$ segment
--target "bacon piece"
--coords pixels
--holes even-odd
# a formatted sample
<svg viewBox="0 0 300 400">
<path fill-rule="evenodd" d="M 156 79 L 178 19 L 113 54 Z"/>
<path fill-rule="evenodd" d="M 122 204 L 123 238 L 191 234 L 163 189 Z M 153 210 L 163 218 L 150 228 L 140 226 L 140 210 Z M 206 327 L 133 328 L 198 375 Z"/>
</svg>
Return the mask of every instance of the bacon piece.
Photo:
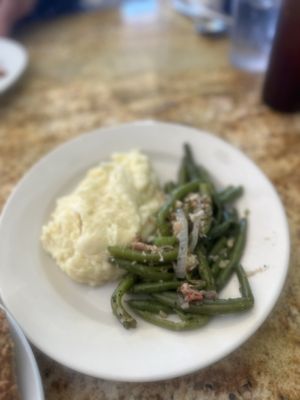
<svg viewBox="0 0 300 400">
<path fill-rule="evenodd" d="M 180 286 L 179 290 L 182 294 L 184 298 L 184 301 L 189 303 L 193 301 L 202 301 L 204 298 L 204 292 L 193 288 L 191 285 L 186 282 Z"/>
<path fill-rule="evenodd" d="M 137 241 L 133 241 L 135 242 L 132 242 L 131 246 L 134 250 L 141 251 L 156 251 L 158 250 L 157 246 Z"/>
</svg>

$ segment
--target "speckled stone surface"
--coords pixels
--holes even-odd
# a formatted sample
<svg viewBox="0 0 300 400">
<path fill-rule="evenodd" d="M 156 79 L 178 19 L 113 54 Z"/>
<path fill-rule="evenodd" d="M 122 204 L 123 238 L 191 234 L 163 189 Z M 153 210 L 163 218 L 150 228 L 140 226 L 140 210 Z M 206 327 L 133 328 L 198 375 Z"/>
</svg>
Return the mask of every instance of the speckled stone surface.
<svg viewBox="0 0 300 400">
<path fill-rule="evenodd" d="M 206 369 L 188 376 L 168 381 L 145 384 L 115 383 L 87 377 L 59 365 L 40 353 L 36 352 L 43 380 L 47 400 L 159 400 L 164 399 L 211 400 L 300 400 L 300 177 L 300 115 L 281 116 L 270 111 L 260 103 L 261 79 L 234 70 L 227 61 L 228 43 L 225 39 L 211 40 L 195 35 L 191 22 L 171 11 L 165 2 L 154 2 L 147 12 L 134 15 L 127 11 L 111 11 L 100 13 L 74 15 L 27 28 L 16 37 L 27 46 L 30 57 L 29 69 L 16 87 L 0 99 L 0 201 L 2 206 L 21 175 L 43 155 L 60 143 L 94 128 L 140 119 L 155 119 L 191 125 L 213 132 L 241 149 L 257 163 L 275 185 L 285 205 L 290 225 L 292 244 L 291 266 L 284 291 L 270 317 L 249 341 L 227 358 Z"/>
</svg>

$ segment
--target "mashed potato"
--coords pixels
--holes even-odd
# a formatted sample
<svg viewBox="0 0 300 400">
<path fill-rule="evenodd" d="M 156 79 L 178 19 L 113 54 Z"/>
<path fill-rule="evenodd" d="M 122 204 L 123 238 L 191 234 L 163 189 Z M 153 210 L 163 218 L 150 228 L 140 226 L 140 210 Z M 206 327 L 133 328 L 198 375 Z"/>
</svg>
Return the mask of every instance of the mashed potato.
<svg viewBox="0 0 300 400">
<path fill-rule="evenodd" d="M 70 277 L 76 281 L 93 285 L 99 285 L 115 279 L 121 275 L 121 271 L 107 261 L 108 255 L 107 246 L 114 245 L 126 245 L 135 237 L 150 216 L 158 209 L 162 202 L 163 196 L 148 158 L 137 150 L 126 153 L 113 154 L 111 162 L 104 163 L 88 171 L 85 177 L 71 194 L 57 200 L 57 205 L 48 223 L 43 227 L 41 239 L 44 249 L 49 252 L 61 269 Z"/>
</svg>

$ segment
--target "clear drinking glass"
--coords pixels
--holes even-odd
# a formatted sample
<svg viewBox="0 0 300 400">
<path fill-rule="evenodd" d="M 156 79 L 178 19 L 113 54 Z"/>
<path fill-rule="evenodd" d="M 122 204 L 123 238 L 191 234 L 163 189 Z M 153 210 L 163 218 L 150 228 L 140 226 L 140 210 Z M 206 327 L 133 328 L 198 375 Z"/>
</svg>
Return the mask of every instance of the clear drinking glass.
<svg viewBox="0 0 300 400">
<path fill-rule="evenodd" d="M 227 32 L 230 21 L 229 17 L 231 0 L 172 0 L 172 5 L 174 9 L 183 14 L 193 19 L 195 26 L 196 30 L 200 33 L 208 35 L 212 35 L 221 34 Z"/>
<path fill-rule="evenodd" d="M 239 68 L 253 72 L 261 72 L 265 70 L 267 66 L 273 39 L 275 34 L 276 28 L 281 2 L 281 0 L 233 0 L 233 23 L 231 29 L 231 44 L 230 57 L 232 64 Z"/>
</svg>

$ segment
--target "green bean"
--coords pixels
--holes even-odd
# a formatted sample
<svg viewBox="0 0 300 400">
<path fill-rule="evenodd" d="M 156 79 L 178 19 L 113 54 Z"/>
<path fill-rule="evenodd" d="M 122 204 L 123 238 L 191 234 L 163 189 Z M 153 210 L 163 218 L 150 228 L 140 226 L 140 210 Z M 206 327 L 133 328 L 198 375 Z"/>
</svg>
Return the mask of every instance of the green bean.
<svg viewBox="0 0 300 400">
<path fill-rule="evenodd" d="M 219 268 L 219 262 L 221 261 L 216 261 L 218 262 L 214 262 L 211 268 L 212 274 L 215 280 L 216 280 L 221 270 L 220 266 Z"/>
<path fill-rule="evenodd" d="M 196 281 L 197 279 L 199 277 L 194 275 L 195 270 L 189 271 L 187 268 L 186 272 L 186 276 L 185 278 L 189 283 L 192 279 L 193 281 L 195 277 Z"/>
<path fill-rule="evenodd" d="M 169 263 L 153 264 L 149 263 L 144 265 L 147 266 L 155 268 L 155 270 L 165 272 L 171 271 L 173 274 L 174 267 L 172 263 L 171 262 Z"/>
<path fill-rule="evenodd" d="M 183 157 L 181 162 L 178 174 L 178 185 L 180 186 L 188 182 L 189 181 L 188 177 L 188 173 L 186 164 L 186 160 L 185 157 Z"/>
<path fill-rule="evenodd" d="M 172 298 L 172 297 L 162 293 L 153 295 L 154 298 L 164 305 L 171 307 L 175 310 L 179 310 L 182 312 L 190 314 L 213 315 L 232 313 L 246 310 L 252 307 L 253 303 L 250 298 L 239 298 L 227 299 L 205 300 L 203 302 L 196 304 L 189 304 L 189 307 L 186 309 L 182 309 L 179 305 L 177 299 Z"/>
<path fill-rule="evenodd" d="M 125 328 L 127 329 L 136 327 L 136 321 L 127 311 L 124 306 L 122 301 L 124 296 L 134 284 L 136 280 L 135 276 L 131 274 L 127 274 L 122 278 L 114 292 L 111 298 L 111 305 L 113 313 L 118 319 Z"/>
<path fill-rule="evenodd" d="M 220 237 L 225 234 L 227 233 L 227 232 L 231 227 L 234 222 L 235 221 L 228 219 L 230 220 L 225 221 L 222 223 L 213 227 L 210 231 L 208 237 L 209 235 L 209 239 L 213 240 Z"/>
<path fill-rule="evenodd" d="M 163 328 L 174 331 L 179 331 L 190 330 L 194 329 L 199 328 L 208 323 L 209 317 L 203 316 L 196 318 L 177 322 L 162 318 L 154 314 L 149 312 L 136 309 L 132 307 L 137 315 L 146 321 Z"/>
<path fill-rule="evenodd" d="M 131 307 L 136 310 L 147 311 L 155 313 L 159 313 L 162 312 L 166 314 L 169 314 L 173 312 L 172 308 L 164 305 L 156 301 L 152 300 L 133 300 L 131 299 L 127 301 L 127 304 Z"/>
<path fill-rule="evenodd" d="M 132 293 L 146 293 L 163 292 L 167 290 L 177 289 L 182 283 L 183 282 L 177 281 L 168 281 L 166 282 L 158 282 L 140 283 L 135 285 L 132 289 Z"/>
<path fill-rule="evenodd" d="M 177 293 L 171 292 L 163 292 L 161 293 L 153 293 L 152 296 L 155 300 L 159 301 L 160 303 L 164 305 L 169 306 L 175 309 L 178 308 L 178 302 L 177 304 L 178 297 Z M 180 307 L 179 310 L 181 311 Z"/>
<path fill-rule="evenodd" d="M 199 189 L 201 194 L 204 195 L 208 195 L 206 196 L 211 197 L 213 192 L 212 191 L 212 185 L 210 183 L 206 182 L 200 182 L 199 185 Z"/>
<path fill-rule="evenodd" d="M 184 157 L 186 160 L 187 172 L 190 180 L 198 180 L 212 184 L 212 182 L 210 176 L 208 172 L 204 167 L 199 165 L 195 162 L 191 148 L 189 144 L 185 144 L 184 147 L 184 152 L 185 156 Z"/>
<path fill-rule="evenodd" d="M 167 236 L 171 234 L 171 230 L 169 225 L 167 221 L 168 216 L 172 208 L 175 204 L 177 200 L 181 200 L 188 194 L 192 192 L 199 192 L 199 181 L 194 181 L 180 186 L 171 193 L 170 197 L 161 208 L 158 214 L 158 226 L 161 236 Z"/>
<path fill-rule="evenodd" d="M 195 314 L 189 314 L 182 311 L 177 308 L 178 309 L 174 309 L 175 313 L 179 316 L 181 320 L 186 321 L 190 321 L 195 319 L 195 318 L 199 318 L 200 315 L 198 313 L 197 317 L 195 317 Z M 202 314 L 202 318 L 203 317 L 206 315 Z"/>
<path fill-rule="evenodd" d="M 153 244 L 157 246 L 173 246 L 177 244 L 178 243 L 178 239 L 174 236 L 158 236 L 153 239 Z"/>
<path fill-rule="evenodd" d="M 242 297 L 240 298 L 221 299 L 211 300 L 205 300 L 198 304 L 190 304 L 188 308 L 183 311 L 185 312 L 195 314 L 215 315 L 232 313 L 244 311 L 249 309 L 254 305 L 250 298 Z"/>
<path fill-rule="evenodd" d="M 117 264 L 120 268 L 125 269 L 126 271 L 152 281 L 166 281 L 173 280 L 174 278 L 174 273 L 172 273 L 161 271 L 154 267 L 151 267 L 146 265 L 134 263 L 127 260 L 115 259 L 110 261 Z"/>
<path fill-rule="evenodd" d="M 227 267 L 228 264 L 229 266 L 229 250 L 227 246 L 227 245 L 221 249 L 217 255 L 218 259 L 212 264 L 211 269 L 213 275 L 215 279 L 216 279 L 220 272 L 222 270 Z M 227 266 L 226 264 L 223 268 L 220 266 L 221 262 L 224 262 L 227 261 Z M 228 240 L 229 239 L 225 238 L 227 243 Z"/>
<path fill-rule="evenodd" d="M 224 195 L 226 199 L 228 193 L 232 193 L 231 192 L 234 188 L 234 186 L 230 185 L 221 190 L 216 193 L 216 195 L 219 201 L 221 202 L 222 197 L 224 197 Z M 223 205 L 223 202 L 222 203 Z"/>
<path fill-rule="evenodd" d="M 156 293 L 151 296 L 162 304 L 173 308 L 185 313 L 196 314 L 214 315 L 232 313 L 247 310 L 253 306 L 253 301 L 249 298 L 244 297 L 229 299 L 203 300 L 203 302 L 195 304 L 189 304 L 189 307 L 187 309 L 183 309 L 179 306 L 178 301 L 178 295 L 173 296 L 168 293 Z"/>
<path fill-rule="evenodd" d="M 221 254 L 225 249 L 227 252 L 227 241 L 228 239 L 224 236 L 222 236 L 215 244 L 212 248 L 209 253 L 209 260 L 213 261 L 213 262 L 210 268 L 214 278 L 218 277 L 217 276 L 220 271 L 219 264 L 221 258 Z"/>
<path fill-rule="evenodd" d="M 239 218 L 237 210 L 234 208 L 224 208 L 223 212 L 224 218 L 224 220 L 229 220 L 229 219 L 233 221 L 234 223 L 238 223 L 239 222 Z"/>
<path fill-rule="evenodd" d="M 184 149 L 187 173 L 189 178 L 189 180 L 198 180 L 199 174 L 198 170 L 197 165 L 194 160 L 191 148 L 189 144 L 185 143 L 184 145 Z"/>
<path fill-rule="evenodd" d="M 177 259 L 178 251 L 179 250 L 175 248 L 170 250 L 165 250 L 161 249 L 156 252 L 137 251 L 127 247 L 113 246 L 108 246 L 108 250 L 111 255 L 116 258 L 132 261 L 144 263 L 155 263 L 157 264 L 165 262 L 174 261 Z"/>
<path fill-rule="evenodd" d="M 238 198 L 243 194 L 243 187 L 241 186 L 233 187 L 235 186 L 229 186 L 221 192 L 218 193 L 218 198 L 221 204 L 229 203 L 234 201 Z"/>
<path fill-rule="evenodd" d="M 239 233 L 234 245 L 232 252 L 230 256 L 229 264 L 221 271 L 217 278 L 216 282 L 217 290 L 220 291 L 226 284 L 234 270 L 238 265 L 242 256 L 245 245 L 246 237 L 247 223 L 247 219 L 241 219 L 239 227 Z"/>
<path fill-rule="evenodd" d="M 202 181 L 203 182 L 210 183 L 212 185 L 213 191 L 215 191 L 214 186 L 212 182 L 211 178 L 207 170 L 202 166 L 197 165 L 199 166 L 197 166 L 198 175 L 198 179 Z"/>
<path fill-rule="evenodd" d="M 215 256 L 219 254 L 224 248 L 227 248 L 227 244 L 228 238 L 222 236 L 214 245 L 210 251 L 209 254 L 209 256 Z"/>
<path fill-rule="evenodd" d="M 219 268 L 219 264 L 220 263 L 217 262 L 213 263 L 213 264 L 211 268 L 211 274 L 212 272 L 214 279 L 215 277 L 215 281 L 217 279 L 219 274 L 221 270 L 220 266 Z"/>
<path fill-rule="evenodd" d="M 187 272 L 186 277 L 186 281 L 190 284 L 195 288 L 198 289 L 202 289 L 206 287 L 207 285 L 206 281 L 205 281 L 201 279 L 197 279 L 192 277 L 189 272 Z"/>
<path fill-rule="evenodd" d="M 168 194 L 169 193 L 170 193 L 176 188 L 176 184 L 172 181 L 168 181 L 170 182 L 166 182 L 164 185 L 164 192 Z"/>
<path fill-rule="evenodd" d="M 194 316 L 190 314 L 186 314 L 177 308 L 173 309 L 173 310 L 180 318 L 182 320 L 187 321 L 185 320 L 190 320 Z"/>
<path fill-rule="evenodd" d="M 240 290 L 243 297 L 250 299 L 254 304 L 254 298 L 248 279 L 246 274 L 242 266 L 240 265 L 239 264 L 236 268 L 236 271 L 240 285 Z"/>
<path fill-rule="evenodd" d="M 207 258 L 202 247 L 198 246 L 200 247 L 197 250 L 197 255 L 199 263 L 198 265 L 198 269 L 200 277 L 206 282 L 206 289 L 209 290 L 214 290 L 215 288 L 215 283 L 213 275 L 208 263 Z"/>
<path fill-rule="evenodd" d="M 178 295 L 173 296 L 168 293 L 158 293 L 151 296 L 162 304 L 179 310 L 185 313 L 198 314 L 214 315 L 227 313 L 231 313 L 245 310 L 249 308 L 253 305 L 251 299 L 241 297 L 241 298 L 228 299 L 206 300 L 200 303 L 196 304 L 190 304 L 188 308 L 183 310 L 178 304 Z"/>
<path fill-rule="evenodd" d="M 223 218 L 223 213 L 224 211 L 223 206 L 220 202 L 217 195 L 216 194 L 215 189 L 212 195 L 212 199 L 214 207 L 214 221 L 216 225 L 220 224 L 222 222 Z"/>
</svg>

